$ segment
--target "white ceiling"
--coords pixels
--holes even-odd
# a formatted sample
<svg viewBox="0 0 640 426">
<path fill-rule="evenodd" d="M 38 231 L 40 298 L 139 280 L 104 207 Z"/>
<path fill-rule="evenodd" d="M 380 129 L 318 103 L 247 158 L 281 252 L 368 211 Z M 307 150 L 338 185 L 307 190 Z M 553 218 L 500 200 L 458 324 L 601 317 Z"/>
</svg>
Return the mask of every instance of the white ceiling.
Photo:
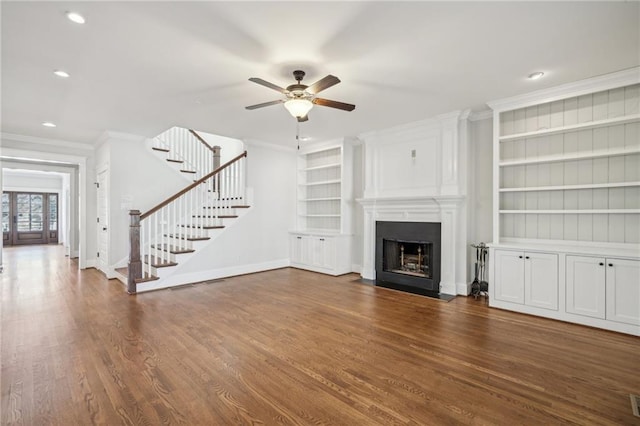
<svg viewBox="0 0 640 426">
<path fill-rule="evenodd" d="M 422 119 L 459 109 L 482 110 L 485 102 L 640 65 L 640 2 L 155 2 L 2 2 L 1 9 L 2 132 L 92 144 L 104 130 L 153 136 L 174 125 L 242 139 L 246 138 L 293 145 L 297 124 L 281 104 L 249 112 L 243 107 L 280 98 L 279 93 L 246 80 L 256 76 L 282 86 L 294 83 L 291 73 L 295 68 L 307 71 L 307 85 L 331 73 L 343 81 L 321 93 L 322 97 L 358 105 L 353 113 L 317 106 L 309 113 L 310 121 L 300 125 L 302 135 L 317 140 L 353 135 Z M 82 13 L 88 19 L 86 25 L 73 24 L 64 17 L 68 9 Z M 542 80 L 530 81 L 524 77 L 539 69 L 547 74 Z M 53 69 L 64 69 L 72 75 L 68 80 L 53 76 Z M 54 121 L 59 127 L 52 129 L 41 126 L 42 121 Z"/>
</svg>

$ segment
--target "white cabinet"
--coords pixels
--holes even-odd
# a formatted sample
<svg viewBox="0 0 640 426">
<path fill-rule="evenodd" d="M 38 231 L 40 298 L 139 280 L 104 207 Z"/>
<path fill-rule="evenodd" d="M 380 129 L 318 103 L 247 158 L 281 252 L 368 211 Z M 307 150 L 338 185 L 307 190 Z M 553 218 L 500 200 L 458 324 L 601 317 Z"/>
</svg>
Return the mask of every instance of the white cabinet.
<svg viewBox="0 0 640 426">
<path fill-rule="evenodd" d="M 604 319 L 606 315 L 605 265 L 605 259 L 592 257 L 576 256 L 567 256 L 566 261 L 566 290 L 567 294 L 566 311 L 572 313 L 591 317 Z"/>
<path fill-rule="evenodd" d="M 532 252 L 524 252 L 505 250 L 495 250 L 495 278 L 494 282 L 495 288 L 494 297 L 499 300 L 553 310 L 558 310 L 558 258 L 556 254 Z"/>
<path fill-rule="evenodd" d="M 317 235 L 301 233 L 292 233 L 290 237 L 290 250 L 291 266 L 299 268 L 332 275 L 339 275 L 351 272 L 350 247 L 350 237 L 343 235 Z"/>
<path fill-rule="evenodd" d="M 580 256 L 567 256 L 567 312 L 634 325 L 640 325 L 640 261 L 624 259 Z"/>
<path fill-rule="evenodd" d="M 495 289 L 495 299 L 522 304 L 524 303 L 524 283 L 525 279 L 524 270 L 523 253 L 514 251 L 495 250 L 495 277 L 494 281 Z"/>
<path fill-rule="evenodd" d="M 640 261 L 610 258 L 606 258 L 606 262 L 607 266 L 606 271 L 606 286 L 607 290 L 606 295 L 606 319 L 636 325 L 640 325 Z"/>
</svg>

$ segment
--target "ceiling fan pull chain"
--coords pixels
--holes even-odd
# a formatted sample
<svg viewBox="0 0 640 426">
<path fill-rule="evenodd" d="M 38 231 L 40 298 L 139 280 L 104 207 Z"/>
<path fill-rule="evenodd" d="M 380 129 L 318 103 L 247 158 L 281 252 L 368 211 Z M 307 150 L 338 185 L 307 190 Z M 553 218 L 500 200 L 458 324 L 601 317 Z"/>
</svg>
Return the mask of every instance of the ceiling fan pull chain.
<svg viewBox="0 0 640 426">
<path fill-rule="evenodd" d="M 300 126 L 298 121 L 296 121 L 296 135 L 297 147 L 298 151 L 300 149 L 300 145 L 299 130 Z"/>
</svg>

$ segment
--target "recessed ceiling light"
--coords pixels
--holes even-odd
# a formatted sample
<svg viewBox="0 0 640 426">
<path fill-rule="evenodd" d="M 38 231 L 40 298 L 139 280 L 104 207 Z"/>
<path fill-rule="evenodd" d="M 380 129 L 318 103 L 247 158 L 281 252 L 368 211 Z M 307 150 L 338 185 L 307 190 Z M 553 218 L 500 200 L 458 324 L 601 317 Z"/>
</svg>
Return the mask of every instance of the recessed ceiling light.
<svg viewBox="0 0 640 426">
<path fill-rule="evenodd" d="M 56 124 L 55 124 L 51 122 L 43 122 L 42 124 L 43 126 L 52 128 L 56 127 Z"/>
<path fill-rule="evenodd" d="M 311 138 L 307 136 L 303 136 L 299 138 L 301 142 L 302 141 L 309 141 Z"/>
<path fill-rule="evenodd" d="M 86 21 L 84 17 L 78 13 L 74 12 L 67 12 L 66 15 L 68 19 L 75 23 L 82 24 L 84 24 Z"/>
<path fill-rule="evenodd" d="M 532 80 L 536 80 L 544 76 L 544 72 L 535 72 L 528 75 L 528 79 Z"/>
<path fill-rule="evenodd" d="M 63 78 L 67 78 L 71 76 L 66 72 L 62 70 L 55 70 L 53 73 L 57 76 Z"/>
</svg>

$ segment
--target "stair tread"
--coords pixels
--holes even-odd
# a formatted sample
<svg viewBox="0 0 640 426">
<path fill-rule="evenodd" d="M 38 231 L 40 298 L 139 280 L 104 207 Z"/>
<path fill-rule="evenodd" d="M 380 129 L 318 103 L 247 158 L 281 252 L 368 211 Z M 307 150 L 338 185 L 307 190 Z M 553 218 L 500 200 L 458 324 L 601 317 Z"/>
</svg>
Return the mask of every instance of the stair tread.
<svg viewBox="0 0 640 426">
<path fill-rule="evenodd" d="M 145 272 L 145 277 L 137 279 L 134 280 L 136 284 L 152 281 L 160 279 L 159 278 L 159 277 L 152 275 L 146 274 Z"/>
<path fill-rule="evenodd" d="M 144 263 L 150 264 L 153 267 L 158 268 L 176 266 L 179 264 L 177 263 L 169 260 L 154 256 L 145 255 L 144 258 Z"/>
<path fill-rule="evenodd" d="M 231 208 L 250 208 L 250 206 L 248 205 L 232 205 Z"/>
<path fill-rule="evenodd" d="M 218 225 L 207 225 L 203 226 L 197 225 L 179 225 L 179 226 L 188 228 L 201 229 L 221 229 L 225 227 L 226 226 Z"/>
<path fill-rule="evenodd" d="M 164 148 L 156 147 L 152 147 L 152 150 L 164 152 L 168 152 L 171 150 Z"/>
<path fill-rule="evenodd" d="M 167 159 L 166 161 L 170 162 L 179 163 L 184 163 L 184 161 L 183 160 L 173 159 Z"/>
<path fill-rule="evenodd" d="M 160 244 L 157 248 L 163 251 L 167 251 L 172 254 L 181 254 L 192 253 L 196 250 L 178 246 L 168 244 Z M 152 248 L 156 248 L 156 245 L 151 245 Z"/>
<path fill-rule="evenodd" d="M 236 218 L 239 216 L 235 215 L 220 215 L 216 216 L 206 215 L 194 215 L 191 217 L 198 218 Z"/>
<path fill-rule="evenodd" d="M 135 283 L 141 283 L 156 280 L 160 279 L 159 278 L 159 277 L 145 273 L 145 276 L 142 278 L 134 279 Z M 119 268 L 115 268 L 115 271 L 126 277 L 128 277 L 128 267 L 123 267 Z"/>
<path fill-rule="evenodd" d="M 172 238 L 183 239 L 189 241 L 195 241 L 208 240 L 211 238 L 207 236 L 189 236 L 181 234 L 166 234 L 163 236 Z"/>
<path fill-rule="evenodd" d="M 196 172 L 197 171 L 189 170 L 182 170 L 181 168 L 180 172 L 187 173 L 195 174 Z"/>
</svg>

